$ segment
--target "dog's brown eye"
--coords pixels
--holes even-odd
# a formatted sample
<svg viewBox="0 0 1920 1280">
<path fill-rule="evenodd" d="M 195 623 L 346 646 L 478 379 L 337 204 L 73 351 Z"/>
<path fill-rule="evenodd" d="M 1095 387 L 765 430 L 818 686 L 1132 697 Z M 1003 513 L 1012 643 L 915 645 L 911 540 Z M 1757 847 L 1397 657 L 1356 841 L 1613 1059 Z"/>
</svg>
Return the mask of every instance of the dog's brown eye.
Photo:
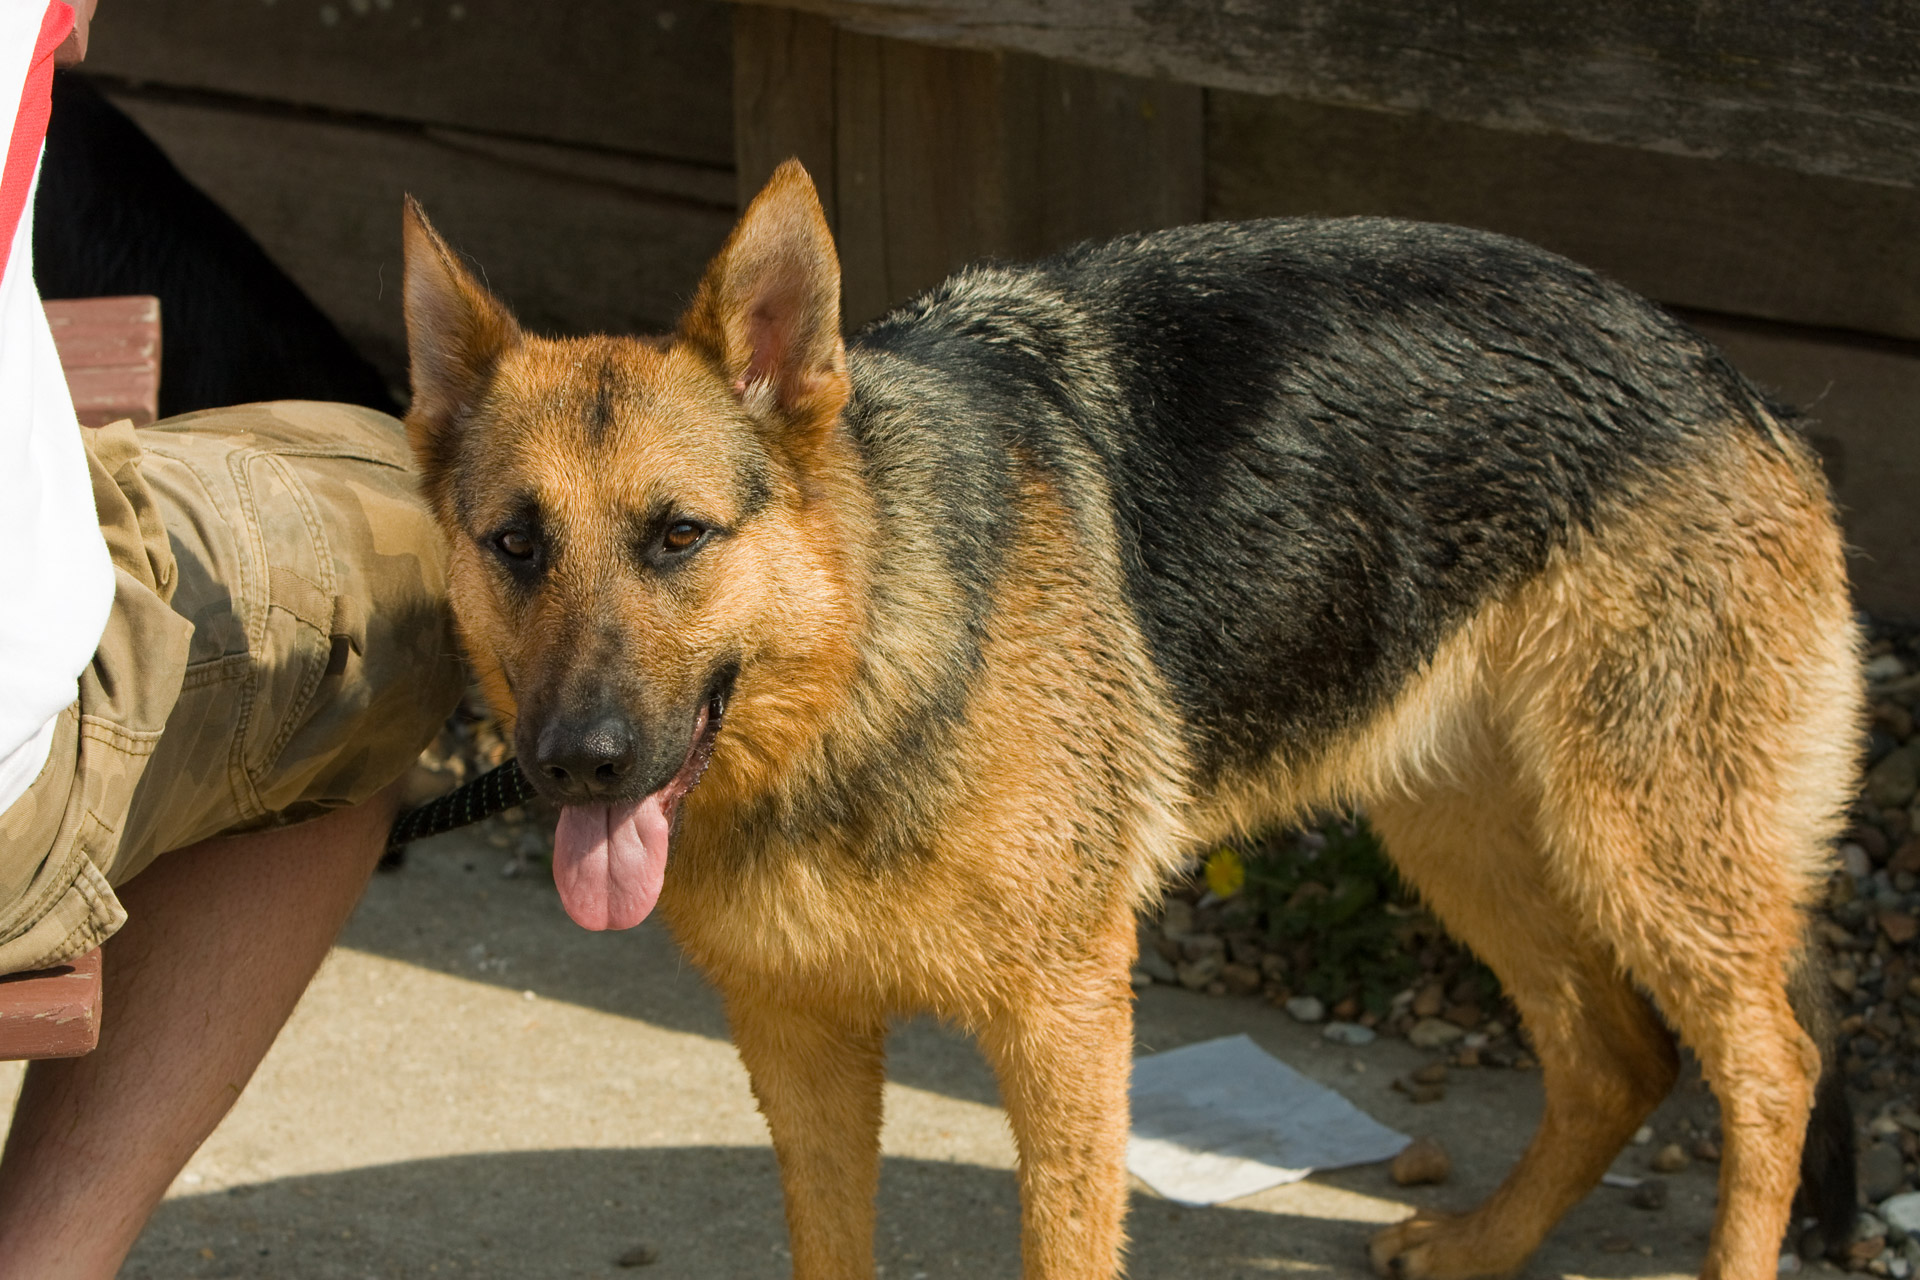
<svg viewBox="0 0 1920 1280">
<path fill-rule="evenodd" d="M 498 535 L 494 543 L 502 553 L 511 558 L 523 560 L 531 557 L 534 551 L 534 545 L 532 539 L 524 533 L 516 531 L 509 531 Z"/>
<path fill-rule="evenodd" d="M 669 526 L 662 537 L 663 545 L 667 550 L 677 552 L 684 551 L 695 545 L 703 535 L 705 531 L 703 527 L 692 522 L 682 521 Z"/>
</svg>

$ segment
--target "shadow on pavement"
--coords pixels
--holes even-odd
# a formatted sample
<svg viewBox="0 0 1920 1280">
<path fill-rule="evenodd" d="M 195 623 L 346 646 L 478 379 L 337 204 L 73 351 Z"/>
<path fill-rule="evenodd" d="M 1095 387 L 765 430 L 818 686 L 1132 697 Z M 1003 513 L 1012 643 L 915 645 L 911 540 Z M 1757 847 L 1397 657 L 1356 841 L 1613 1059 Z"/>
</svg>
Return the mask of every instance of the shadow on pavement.
<svg viewBox="0 0 1920 1280">
<path fill-rule="evenodd" d="M 123 1272 L 125 1280 L 272 1276 L 281 1280 L 414 1280 L 426 1277 L 785 1277 L 789 1271 L 774 1160 L 768 1149 L 698 1147 L 633 1150 L 580 1149 L 449 1157 L 280 1180 L 165 1201 Z M 887 1280 L 1016 1277 L 1019 1271 L 1017 1197 L 1012 1173 L 943 1162 L 888 1158 L 883 1167 L 877 1254 Z M 1130 1273 L 1139 1279 L 1228 1280 L 1283 1274 L 1356 1275 L 1362 1271 L 1369 1223 L 1226 1208 L 1187 1208 L 1136 1195 L 1130 1219 Z M 1674 1262 L 1594 1253 L 1580 1275 L 1624 1278 L 1672 1272 Z M 615 1260 L 643 1245 L 658 1259 L 642 1269 L 622 1268 Z"/>
<path fill-rule="evenodd" d="M 466 979 L 523 991 L 680 1031 L 726 1041 L 731 1038 L 718 995 L 680 953 L 663 926 L 650 921 L 628 932 L 596 934 L 580 929 L 565 916 L 545 866 L 536 866 L 522 878 L 502 879 L 499 870 L 507 856 L 468 830 L 417 843 L 400 871 L 376 877 L 341 939 L 342 945 Z M 954 1037 L 927 1021 L 903 1026 L 889 1041 L 889 1077 L 900 1083 L 987 1105 L 1000 1105 L 994 1076 L 975 1050 L 955 1054 Z"/>
</svg>

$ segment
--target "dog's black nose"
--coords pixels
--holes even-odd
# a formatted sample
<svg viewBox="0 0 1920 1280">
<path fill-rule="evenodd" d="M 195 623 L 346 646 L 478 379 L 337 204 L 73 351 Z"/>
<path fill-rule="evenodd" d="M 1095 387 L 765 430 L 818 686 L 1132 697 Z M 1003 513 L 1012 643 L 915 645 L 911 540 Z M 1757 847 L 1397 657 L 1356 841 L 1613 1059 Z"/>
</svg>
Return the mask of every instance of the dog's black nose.
<svg viewBox="0 0 1920 1280">
<path fill-rule="evenodd" d="M 606 714 L 575 720 L 558 719 L 545 725 L 537 737 L 533 768 L 557 790 L 563 802 L 597 802 L 612 799 L 621 792 L 635 761 L 636 739 L 631 723 L 622 715 Z"/>
</svg>

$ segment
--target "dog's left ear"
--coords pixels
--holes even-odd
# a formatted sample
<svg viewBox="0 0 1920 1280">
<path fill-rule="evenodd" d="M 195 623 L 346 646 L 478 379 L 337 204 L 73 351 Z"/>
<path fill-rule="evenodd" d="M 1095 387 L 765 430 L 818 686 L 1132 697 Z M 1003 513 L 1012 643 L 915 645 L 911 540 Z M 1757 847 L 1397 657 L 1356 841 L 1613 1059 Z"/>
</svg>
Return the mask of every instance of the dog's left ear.
<svg viewBox="0 0 1920 1280">
<path fill-rule="evenodd" d="M 840 267 L 830 231 L 812 181 L 798 160 L 783 162 L 754 200 L 707 271 L 679 328 L 680 337 L 705 353 L 723 373 L 736 396 L 756 412 L 775 409 L 795 428 L 824 427 L 838 415 L 851 393 L 840 329 Z"/>
</svg>

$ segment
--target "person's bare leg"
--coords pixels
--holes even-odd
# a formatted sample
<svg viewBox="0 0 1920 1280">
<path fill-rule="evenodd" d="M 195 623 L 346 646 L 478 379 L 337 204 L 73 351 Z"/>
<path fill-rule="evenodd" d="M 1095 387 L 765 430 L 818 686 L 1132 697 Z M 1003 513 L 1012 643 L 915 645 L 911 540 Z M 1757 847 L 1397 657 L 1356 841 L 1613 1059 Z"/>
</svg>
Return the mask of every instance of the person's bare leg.
<svg viewBox="0 0 1920 1280">
<path fill-rule="evenodd" d="M 238 1097 L 299 999 L 371 876 L 396 808 L 398 790 L 391 788 L 373 801 L 293 827 L 206 842 L 167 854 L 120 890 L 129 920 L 105 948 L 102 1032 L 98 1047 L 85 1058 L 35 1062 L 29 1068 L 0 1163 L 0 1279 L 89 1280 L 113 1276 L 172 1180 Z"/>
</svg>

